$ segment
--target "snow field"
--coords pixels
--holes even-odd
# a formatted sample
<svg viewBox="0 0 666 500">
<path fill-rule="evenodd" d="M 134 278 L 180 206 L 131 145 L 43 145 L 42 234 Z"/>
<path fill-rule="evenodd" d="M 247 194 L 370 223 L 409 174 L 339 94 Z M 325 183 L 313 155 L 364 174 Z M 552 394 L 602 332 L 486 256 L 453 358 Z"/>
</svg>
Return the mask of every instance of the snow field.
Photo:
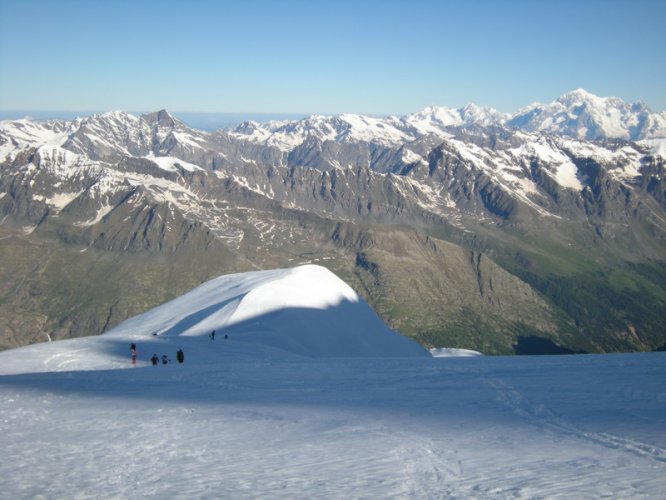
<svg viewBox="0 0 666 500">
<path fill-rule="evenodd" d="M 573 496 L 578 498 L 658 496 L 665 486 L 666 468 L 663 380 L 666 372 L 663 354 L 510 358 L 347 358 L 327 359 L 281 358 L 276 352 L 255 358 L 241 341 L 194 338 L 219 354 L 219 364 L 200 364 L 186 353 L 185 364 L 119 370 L 30 374 L 0 377 L 0 445 L 4 451 L 0 467 L 0 491 L 9 497 L 87 498 L 108 497 L 361 498 L 440 498 L 445 497 L 518 498 Z"/>
</svg>

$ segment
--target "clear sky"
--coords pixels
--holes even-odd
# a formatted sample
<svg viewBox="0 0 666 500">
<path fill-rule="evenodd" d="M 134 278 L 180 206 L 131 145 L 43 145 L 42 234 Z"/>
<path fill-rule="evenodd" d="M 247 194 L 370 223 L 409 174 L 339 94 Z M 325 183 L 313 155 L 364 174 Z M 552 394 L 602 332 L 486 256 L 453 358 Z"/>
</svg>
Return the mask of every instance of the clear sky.
<svg viewBox="0 0 666 500">
<path fill-rule="evenodd" d="M 617 96 L 629 102 L 642 100 L 655 111 L 666 110 L 666 0 L 339 0 L 335 1 L 299 0 L 0 0 L 0 110 L 151 110 L 229 112 L 406 114 L 430 105 L 459 107 L 471 102 L 509 112 L 536 101 L 548 103 L 567 91 L 581 87 L 600 96 Z"/>
</svg>

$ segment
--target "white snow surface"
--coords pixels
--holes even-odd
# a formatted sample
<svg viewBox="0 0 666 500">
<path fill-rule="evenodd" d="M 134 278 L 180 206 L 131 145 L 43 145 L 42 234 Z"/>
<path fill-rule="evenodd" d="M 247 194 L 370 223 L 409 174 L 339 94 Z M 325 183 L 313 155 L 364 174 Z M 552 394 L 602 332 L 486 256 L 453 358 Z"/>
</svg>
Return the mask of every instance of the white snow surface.
<svg viewBox="0 0 666 500">
<path fill-rule="evenodd" d="M 433 348 L 429 350 L 433 357 L 467 357 L 480 356 L 483 354 L 474 350 L 451 348 Z"/>
<path fill-rule="evenodd" d="M 641 102 L 629 104 L 616 97 L 599 97 L 580 88 L 563 95 L 555 101 L 546 104 L 534 103 L 513 114 L 508 123 L 512 126 L 528 131 L 537 131 L 553 134 L 565 135 L 582 139 L 618 138 L 630 140 L 635 140 L 666 137 L 666 112 L 653 113 Z"/>
<path fill-rule="evenodd" d="M 433 357 L 378 324 L 352 290 L 322 267 L 307 267 L 232 275 L 207 282 L 184 296 L 127 321 L 104 335 L 30 346 L 0 353 L 0 492 L 7 498 L 659 498 L 666 488 L 666 353 L 525 357 Z M 148 359 L 153 353 L 173 357 L 179 348 L 185 351 L 185 363 L 150 366 Z M 129 343 L 137 342 L 138 363 L 130 364 Z M 337 357 L 329 350 L 345 343 Z M 207 334 L 211 328 L 218 330 L 214 341 Z"/>
<path fill-rule="evenodd" d="M 390 146 L 399 146 L 428 135 L 444 138 L 451 137 L 451 127 L 507 125 L 517 130 L 567 136 L 579 139 L 596 140 L 606 138 L 617 138 L 635 140 L 666 137 L 666 112 L 652 113 L 642 102 L 629 104 L 615 97 L 598 97 L 580 88 L 563 95 L 555 101 L 545 104 L 535 103 L 512 114 L 502 113 L 493 109 L 470 104 L 458 109 L 436 106 L 430 106 L 420 111 L 400 117 L 389 116 L 380 118 L 349 114 L 334 116 L 314 115 L 298 121 L 246 122 L 229 132 L 231 136 L 256 143 L 274 146 L 289 152 L 310 137 L 315 137 L 322 141 L 355 142 L 362 141 Z M 562 174 L 570 181 L 569 172 Z"/>
<path fill-rule="evenodd" d="M 178 158 L 170 156 L 155 156 L 153 152 L 150 152 L 145 158 L 157 164 L 159 168 L 168 171 L 178 171 L 178 166 L 190 172 L 203 170 L 202 168 L 192 163 L 187 162 Z"/>
<path fill-rule="evenodd" d="M 643 141 L 643 143 L 647 145 L 651 150 L 651 154 L 666 159 L 666 139 L 662 138 L 663 139 L 655 139 Z"/>
<path fill-rule="evenodd" d="M 325 357 L 428 356 L 428 352 L 417 344 L 391 331 L 345 282 L 324 267 L 310 264 L 292 268 L 225 275 L 207 282 L 180 297 L 121 323 L 101 336 L 28 346 L 13 350 L 16 356 L 0 353 L 0 375 L 31 372 L 111 369 L 126 366 L 124 358 L 120 363 L 114 346 L 140 342 L 159 343 L 171 338 L 178 342 L 190 342 L 189 338 L 206 338 L 214 329 L 218 336 L 231 335 L 236 341 L 255 346 L 258 352 L 266 348 L 283 352 L 287 356 Z M 206 349 L 198 355 L 208 357 Z"/>
<path fill-rule="evenodd" d="M 405 116 L 403 120 L 421 134 L 430 134 L 447 137 L 448 133 L 444 130 L 448 127 L 454 127 L 475 124 L 485 126 L 502 123 L 508 119 L 509 115 L 501 113 L 491 108 L 482 108 L 471 103 L 463 108 L 457 109 L 453 109 L 445 107 L 433 106 L 427 107 L 421 111 Z"/>
</svg>

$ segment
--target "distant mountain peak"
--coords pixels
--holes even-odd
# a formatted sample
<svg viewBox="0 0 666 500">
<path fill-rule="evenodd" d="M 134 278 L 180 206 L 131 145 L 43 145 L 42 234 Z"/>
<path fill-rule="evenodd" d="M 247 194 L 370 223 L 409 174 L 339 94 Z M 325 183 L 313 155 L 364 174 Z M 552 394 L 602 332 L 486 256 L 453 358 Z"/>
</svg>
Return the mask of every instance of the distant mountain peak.
<svg viewBox="0 0 666 500">
<path fill-rule="evenodd" d="M 544 132 L 549 134 L 569 136 L 581 139 L 594 140 L 616 138 L 634 141 L 649 138 L 666 137 L 666 113 L 651 113 L 643 103 L 629 104 L 617 97 L 601 97 L 579 88 L 564 94 L 554 101 L 546 104 L 536 103 L 530 105 L 514 114 L 506 123 L 509 127 L 530 132 Z"/>
<path fill-rule="evenodd" d="M 141 118 L 145 121 L 150 124 L 157 124 L 161 126 L 174 127 L 179 121 L 170 114 L 166 109 L 163 109 L 158 111 L 141 115 Z"/>
<path fill-rule="evenodd" d="M 557 101 L 562 103 L 571 102 L 578 102 L 596 99 L 599 99 L 599 97 L 593 94 L 582 88 L 577 88 L 577 89 L 567 92 L 559 97 Z"/>
<path fill-rule="evenodd" d="M 123 110 L 112 110 L 103 113 L 99 115 L 100 117 L 107 118 L 120 118 L 133 117 L 133 115 L 132 115 L 127 112 Z"/>
</svg>

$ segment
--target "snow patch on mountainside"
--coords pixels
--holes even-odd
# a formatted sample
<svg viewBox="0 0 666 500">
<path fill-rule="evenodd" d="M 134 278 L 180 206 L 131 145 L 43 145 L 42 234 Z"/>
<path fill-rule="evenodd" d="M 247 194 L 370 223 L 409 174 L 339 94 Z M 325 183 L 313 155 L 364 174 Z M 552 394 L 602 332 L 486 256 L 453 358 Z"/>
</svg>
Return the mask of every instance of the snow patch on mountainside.
<svg viewBox="0 0 666 500">
<path fill-rule="evenodd" d="M 637 149 L 637 144 L 651 149 L 653 144 L 659 144 L 660 140 L 640 141 L 638 144 L 630 143 L 618 148 L 603 147 L 596 143 L 585 141 L 577 141 L 563 137 L 556 140 L 559 145 L 568 155 L 574 158 L 590 159 L 606 167 L 609 174 L 612 178 L 618 181 L 628 183 L 633 182 L 641 176 L 641 171 L 642 161 L 645 157 L 643 153 Z M 659 153 L 653 149 L 649 154 L 656 155 Z"/>
<path fill-rule="evenodd" d="M 655 139 L 643 141 L 643 143 L 649 147 L 651 154 L 656 156 L 660 156 L 661 158 L 666 159 L 666 137 L 661 139 Z"/>
<path fill-rule="evenodd" d="M 82 221 L 74 224 L 80 227 L 92 226 L 98 223 L 115 208 L 113 205 L 110 205 L 102 205 L 97 211 L 92 219 L 86 221 Z"/>
<path fill-rule="evenodd" d="M 239 185 L 251 191 L 271 199 L 273 199 L 275 195 L 274 191 L 271 185 L 267 184 L 262 186 L 257 183 L 251 184 L 246 177 L 235 175 L 231 175 L 230 178 Z M 216 174 L 218 178 L 226 179 L 227 175 L 223 172 L 218 171 Z"/>
<path fill-rule="evenodd" d="M 174 172 L 178 171 L 178 166 L 190 172 L 197 171 L 197 170 L 202 171 L 202 168 L 192 163 L 187 162 L 178 158 L 170 156 L 155 156 L 152 150 L 145 158 L 157 164 L 161 169 Z"/>
<path fill-rule="evenodd" d="M 544 170 L 551 174 L 560 186 L 578 191 L 582 190 L 583 186 L 578 177 L 578 171 L 576 166 L 567 155 L 557 148 L 546 139 L 539 139 L 538 141 L 532 142 L 521 147 L 520 154 L 537 160 L 551 168 Z"/>
<path fill-rule="evenodd" d="M 180 132 L 173 131 L 172 134 L 175 140 L 182 144 L 184 144 L 194 148 L 205 150 L 205 147 L 199 142 L 204 142 L 203 140 L 199 139 L 195 136 L 188 134 Z"/>
<path fill-rule="evenodd" d="M 59 147 L 66 141 L 69 134 L 77 122 L 71 122 L 68 128 L 67 122 L 39 122 L 28 119 L 22 119 L 14 121 L 0 121 L 0 163 L 7 158 L 13 158 L 15 154 L 28 148 L 39 148 L 46 146 L 53 148 Z"/>
<path fill-rule="evenodd" d="M 33 200 L 41 201 L 48 205 L 57 212 L 61 211 L 65 207 L 75 199 L 80 196 L 81 192 L 72 193 L 68 192 L 61 192 L 63 193 L 58 193 L 48 198 L 45 196 L 37 194 L 33 195 Z"/>
<path fill-rule="evenodd" d="M 401 157 L 403 162 L 406 164 L 417 163 L 415 162 L 424 161 L 423 157 L 412 151 L 406 148 L 402 148 L 402 155 Z"/>
<path fill-rule="evenodd" d="M 379 118 L 353 114 L 344 114 L 337 116 L 314 115 L 296 122 L 275 121 L 262 124 L 255 122 L 245 122 L 229 133 L 232 137 L 269 146 L 274 146 L 284 151 L 290 151 L 302 144 L 309 138 L 315 138 L 322 142 L 330 141 L 345 142 L 367 142 L 391 146 L 396 146 L 413 139 L 413 136 L 403 130 L 401 121 L 395 117 Z"/>
</svg>

